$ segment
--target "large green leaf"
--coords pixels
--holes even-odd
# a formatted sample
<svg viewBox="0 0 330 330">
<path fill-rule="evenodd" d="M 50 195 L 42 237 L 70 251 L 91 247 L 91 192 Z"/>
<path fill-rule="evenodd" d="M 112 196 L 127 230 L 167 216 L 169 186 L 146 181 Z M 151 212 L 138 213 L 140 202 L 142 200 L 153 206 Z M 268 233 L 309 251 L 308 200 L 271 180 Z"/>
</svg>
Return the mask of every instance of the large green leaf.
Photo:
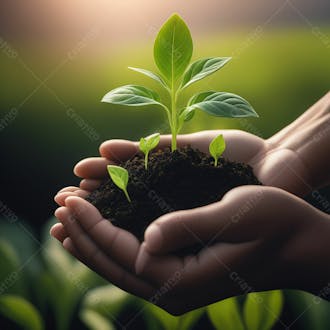
<svg viewBox="0 0 330 330">
<path fill-rule="evenodd" d="M 92 310 L 87 309 L 83 309 L 80 313 L 80 317 L 81 319 L 90 330 L 115 330 L 115 327 L 112 322 L 103 316 L 96 312 Z"/>
<path fill-rule="evenodd" d="M 122 309 L 125 305 L 129 298 L 129 295 L 124 291 L 114 286 L 110 285 L 106 285 L 91 290 L 87 293 L 84 299 L 82 304 L 83 308 L 87 310 L 91 310 L 98 313 L 103 316 L 112 319 L 117 316 Z"/>
<path fill-rule="evenodd" d="M 40 314 L 36 308 L 29 302 L 23 298 L 19 296 L 11 295 L 2 295 L 0 298 L 0 313 L 7 318 L 11 320 L 23 328 L 29 330 L 39 330 L 44 329 L 43 321 Z"/>
<path fill-rule="evenodd" d="M 199 109 L 211 115 L 222 117 L 258 117 L 257 113 L 254 110 L 250 104 L 243 98 L 237 95 L 231 93 L 223 92 L 202 92 L 192 97 L 189 102 L 188 105 L 190 109 Z"/>
<path fill-rule="evenodd" d="M 183 74 L 190 62 L 193 50 L 193 43 L 189 29 L 181 17 L 175 14 L 169 18 L 167 22 L 163 25 L 156 38 L 154 46 L 154 56 L 155 62 L 163 76 L 165 77 L 168 83 L 174 82 Z"/>
<path fill-rule="evenodd" d="M 140 73 L 145 75 L 161 84 L 163 87 L 168 88 L 167 84 L 166 83 L 163 79 L 162 77 L 155 73 L 149 70 L 143 69 L 142 68 L 128 67 L 129 69 Z"/>
<path fill-rule="evenodd" d="M 125 85 L 127 86 L 122 86 L 115 89 L 106 94 L 101 101 L 104 102 L 114 104 L 130 106 L 139 106 L 150 105 L 154 104 L 161 105 L 159 101 L 160 101 L 159 95 L 155 92 L 145 87 L 136 85 Z"/>
<path fill-rule="evenodd" d="M 327 301 L 321 298 L 306 292 L 300 291 L 290 290 L 285 291 L 285 299 L 289 306 L 290 310 L 292 310 L 292 317 L 290 321 L 292 324 L 292 329 L 298 328 L 304 330 L 319 330 L 330 329 L 330 303 Z"/>
<path fill-rule="evenodd" d="M 250 293 L 247 297 L 244 306 L 243 310 L 244 320 L 248 330 L 267 330 L 271 329 L 278 319 L 280 317 L 283 305 L 283 297 L 282 292 L 278 290 L 264 292 Z"/>
<path fill-rule="evenodd" d="M 152 304 L 148 304 L 148 308 L 152 314 L 158 321 L 162 325 L 165 330 L 187 330 L 192 328 L 200 318 L 204 312 L 203 308 L 192 311 L 185 314 L 181 316 L 175 316 L 171 315 L 162 309 Z"/>
<path fill-rule="evenodd" d="M 7 241 L 0 239 L 0 258 L 1 262 L 0 273 L 0 295 L 4 293 L 18 294 L 23 295 L 26 291 L 24 280 L 24 274 L 22 271 L 19 258 L 16 252 L 12 247 Z"/>
<path fill-rule="evenodd" d="M 207 58 L 201 59 L 191 64 L 186 72 L 185 72 L 181 86 L 182 90 L 193 83 L 202 79 L 210 75 L 218 70 L 230 61 L 231 57 L 217 57 L 215 58 Z"/>
<path fill-rule="evenodd" d="M 237 298 L 230 298 L 224 300 L 208 306 L 207 309 L 208 314 L 212 323 L 217 330 L 245 330 L 240 311 L 238 303 Z"/>
</svg>

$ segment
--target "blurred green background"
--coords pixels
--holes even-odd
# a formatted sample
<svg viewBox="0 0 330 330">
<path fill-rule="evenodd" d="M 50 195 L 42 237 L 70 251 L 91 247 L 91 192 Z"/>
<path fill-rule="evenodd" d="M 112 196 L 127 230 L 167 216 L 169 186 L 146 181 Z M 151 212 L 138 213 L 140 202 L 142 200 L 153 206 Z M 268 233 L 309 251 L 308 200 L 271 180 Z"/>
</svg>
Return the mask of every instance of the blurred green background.
<svg viewBox="0 0 330 330">
<path fill-rule="evenodd" d="M 155 70 L 152 54 L 153 39 L 160 26 L 172 12 L 177 11 L 184 17 L 192 31 L 195 46 L 194 59 L 205 56 L 232 56 L 233 60 L 217 74 L 189 88 L 185 93 L 185 98 L 197 91 L 211 89 L 234 92 L 249 100 L 261 118 L 242 120 L 211 118 L 200 113 L 184 128 L 184 132 L 221 128 L 239 128 L 266 138 L 288 124 L 330 90 L 330 5 L 328 1 L 267 1 L 254 0 L 248 3 L 208 0 L 152 2 L 127 0 L 123 1 L 49 1 L 33 0 L 25 4 L 18 1 L 2 0 L 0 15 L 0 77 L 1 81 L 0 104 L 0 140 L 2 155 L 0 165 L 1 188 L 0 197 L 2 214 L 9 209 L 30 229 L 26 232 L 20 227 L 21 234 L 32 236 L 28 240 L 40 240 L 42 229 L 56 207 L 52 197 L 63 186 L 79 183 L 72 173 L 73 165 L 82 158 L 97 155 L 99 144 L 104 140 L 114 138 L 136 139 L 154 132 L 168 133 L 164 115 L 159 108 L 127 109 L 99 103 L 102 96 L 112 88 L 129 83 L 145 84 L 158 90 L 158 86 L 146 78 L 128 70 L 129 65 Z M 17 232 L 0 230 L 0 236 L 19 248 L 12 236 L 20 236 Z M 4 215 L 1 226 L 15 226 Z M 328 189 L 321 192 L 329 200 Z M 21 262 L 30 258 L 24 255 Z"/>
</svg>

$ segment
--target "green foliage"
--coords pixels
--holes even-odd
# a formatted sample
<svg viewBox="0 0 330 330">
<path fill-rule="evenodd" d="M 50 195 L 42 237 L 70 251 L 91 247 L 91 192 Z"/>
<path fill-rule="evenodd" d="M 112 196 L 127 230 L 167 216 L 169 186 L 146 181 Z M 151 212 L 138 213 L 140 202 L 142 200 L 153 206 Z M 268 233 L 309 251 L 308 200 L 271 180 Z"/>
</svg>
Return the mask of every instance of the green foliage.
<svg viewBox="0 0 330 330">
<path fill-rule="evenodd" d="M 214 159 L 215 160 L 214 165 L 216 168 L 218 161 L 219 157 L 221 156 L 224 151 L 226 147 L 225 141 L 222 134 L 221 134 L 217 136 L 211 141 L 211 142 L 209 146 L 209 151 L 212 156 Z"/>
<path fill-rule="evenodd" d="M 225 57 L 223 58 L 217 57 L 215 58 L 206 58 L 198 60 L 191 64 L 187 71 L 185 73 L 183 77 L 181 85 L 181 90 L 200 80 L 212 74 L 217 71 L 232 59 L 229 57 Z"/>
<path fill-rule="evenodd" d="M 218 330 L 245 330 L 244 324 L 242 318 L 237 298 L 229 298 L 208 306 L 207 311 L 209 317 L 214 327 Z"/>
<path fill-rule="evenodd" d="M 209 114 L 214 116 L 234 118 L 237 117 L 258 117 L 257 113 L 256 113 L 252 107 L 246 100 L 239 96 L 231 93 L 219 92 L 204 92 L 196 95 L 190 99 L 188 105 L 191 110 L 199 109 Z"/>
<path fill-rule="evenodd" d="M 162 105 L 158 101 L 160 100 L 159 95 L 155 92 L 149 89 L 142 86 L 132 85 L 126 85 L 113 90 L 108 93 L 103 97 L 102 102 L 130 106 L 141 106 L 154 104 L 155 105 Z"/>
<path fill-rule="evenodd" d="M 156 306 L 148 303 L 148 309 L 151 313 L 158 321 L 161 325 L 164 330 L 188 330 L 192 328 L 196 322 L 200 319 L 204 312 L 204 307 L 187 313 L 180 316 L 173 316 Z"/>
<path fill-rule="evenodd" d="M 230 298 L 200 309 L 175 317 L 159 308 L 133 296 L 109 284 L 66 252 L 60 243 L 49 237 L 49 227 L 56 222 L 53 218 L 46 226 L 44 231 L 41 254 L 32 254 L 42 266 L 39 270 L 39 275 L 34 274 L 35 278 L 32 282 L 29 273 L 34 269 L 26 268 L 24 272 L 20 272 L 17 280 L 21 279 L 30 285 L 27 298 L 22 296 L 25 292 L 24 288 L 17 287 L 15 294 L 10 293 L 9 286 L 0 297 L 0 313 L 2 317 L 12 320 L 21 329 L 44 329 L 53 328 L 57 330 L 65 330 L 78 328 L 96 330 L 108 330 L 119 329 L 128 312 L 137 315 L 141 314 L 145 329 L 149 330 L 158 329 L 190 330 L 199 322 L 204 322 L 202 316 L 207 316 L 216 330 L 268 330 L 272 328 L 280 317 L 283 303 L 283 298 L 280 291 L 273 291 L 249 294 L 246 298 Z M 285 296 L 290 308 L 286 312 L 295 311 L 290 315 L 295 329 L 304 330 L 310 329 L 321 330 L 330 328 L 330 303 L 305 292 L 289 291 Z M 16 251 L 16 243 L 14 248 L 11 243 L 6 243 L 2 240 L 0 245 L 1 265 L 1 274 L 9 274 L 14 271 L 19 272 L 22 263 Z M 25 239 L 26 233 L 17 227 L 13 234 L 18 242 Z M 51 320 L 56 320 L 55 324 L 48 324 L 51 313 Z M 0 234 L 3 227 L 0 222 Z M 78 316 L 82 322 L 77 322 Z M 203 314 L 206 309 L 207 315 Z"/>
<path fill-rule="evenodd" d="M 160 30 L 156 38 L 154 46 L 154 59 L 157 66 L 161 73 L 165 78 L 169 87 L 173 90 L 173 86 L 182 75 L 189 64 L 193 53 L 193 44 L 191 35 L 189 29 L 184 21 L 176 14 L 172 15 Z"/>
<path fill-rule="evenodd" d="M 112 180 L 118 188 L 120 188 L 124 193 L 129 202 L 131 202 L 131 200 L 129 196 L 127 191 L 127 187 L 129 175 L 127 170 L 126 169 L 119 166 L 113 165 L 108 165 L 107 168 L 110 176 Z"/>
<path fill-rule="evenodd" d="M 145 169 L 147 169 L 148 165 L 148 158 L 149 152 L 155 148 L 156 148 L 159 143 L 160 139 L 160 135 L 159 133 L 155 133 L 150 136 L 145 138 L 141 138 L 140 141 L 139 145 L 139 149 L 144 153 L 145 157 Z"/>
<path fill-rule="evenodd" d="M 244 319 L 247 329 L 248 330 L 270 330 L 274 325 L 280 316 L 282 311 L 283 303 L 283 296 L 281 291 L 275 290 L 276 291 L 258 292 L 250 293 L 247 297 L 244 306 L 243 311 Z"/>
<path fill-rule="evenodd" d="M 231 93 L 217 92 L 206 92 L 200 93 L 192 97 L 186 106 L 181 109 L 178 106 L 178 100 L 182 91 L 194 83 L 214 73 L 224 66 L 231 58 L 227 57 L 208 57 L 196 61 L 189 66 L 193 51 L 193 43 L 189 29 L 181 17 L 176 14 L 169 18 L 167 22 L 161 28 L 156 38 L 154 46 L 154 60 L 161 74 L 157 74 L 145 69 L 129 67 L 131 69 L 149 77 L 156 81 L 168 92 L 170 99 L 166 102 L 162 102 L 157 93 L 141 86 L 131 85 L 120 87 L 113 90 L 106 94 L 102 101 L 107 103 L 133 106 L 160 105 L 166 112 L 172 135 L 172 141 L 171 146 L 173 152 L 177 147 L 177 136 L 185 123 L 193 118 L 195 110 L 199 109 L 213 116 L 230 117 L 256 117 L 258 116 L 249 103 L 243 98 Z"/>
<path fill-rule="evenodd" d="M 13 295 L 0 295 L 0 314 L 1 314 L 14 322 L 21 327 L 27 330 L 40 330 L 44 329 L 43 321 L 41 316 L 37 309 L 29 302 L 23 298 L 19 296 Z"/>
<path fill-rule="evenodd" d="M 330 303 L 322 298 L 318 297 L 306 292 L 289 290 L 285 292 L 285 298 L 289 305 L 292 312 L 292 317 L 291 322 L 295 323 L 293 328 L 297 328 L 303 330 L 319 330 L 330 329 Z"/>
</svg>

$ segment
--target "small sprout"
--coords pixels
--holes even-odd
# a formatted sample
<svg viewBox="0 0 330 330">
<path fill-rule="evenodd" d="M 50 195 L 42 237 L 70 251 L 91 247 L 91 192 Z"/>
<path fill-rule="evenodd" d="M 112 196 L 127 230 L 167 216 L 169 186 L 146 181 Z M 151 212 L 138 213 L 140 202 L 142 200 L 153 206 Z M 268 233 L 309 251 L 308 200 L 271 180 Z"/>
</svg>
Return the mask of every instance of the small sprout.
<svg viewBox="0 0 330 330">
<path fill-rule="evenodd" d="M 209 151 L 215 161 L 214 164 L 215 168 L 217 166 L 219 157 L 221 156 L 224 151 L 226 147 L 225 141 L 222 134 L 221 134 L 217 136 L 211 141 L 211 142 L 209 146 Z"/>
<path fill-rule="evenodd" d="M 107 169 L 111 178 L 115 185 L 123 191 L 128 201 L 131 202 L 131 200 L 129 196 L 127 191 L 127 187 L 129 175 L 127 170 L 126 169 L 119 166 L 111 165 L 107 165 Z"/>
<path fill-rule="evenodd" d="M 141 151 L 145 154 L 145 168 L 147 171 L 148 162 L 148 158 L 149 152 L 155 148 L 159 143 L 160 139 L 160 134 L 158 133 L 156 133 L 149 136 L 150 137 L 142 138 L 140 140 L 139 147 Z"/>
</svg>

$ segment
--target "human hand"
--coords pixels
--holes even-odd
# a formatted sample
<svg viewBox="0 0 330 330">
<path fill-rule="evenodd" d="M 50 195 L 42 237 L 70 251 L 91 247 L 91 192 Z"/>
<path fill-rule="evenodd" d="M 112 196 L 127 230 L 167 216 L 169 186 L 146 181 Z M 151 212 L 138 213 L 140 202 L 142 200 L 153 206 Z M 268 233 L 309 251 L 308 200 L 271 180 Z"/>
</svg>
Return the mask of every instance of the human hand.
<svg viewBox="0 0 330 330">
<path fill-rule="evenodd" d="M 257 186 L 243 186 L 229 191 L 221 201 L 199 208 L 175 212 L 164 215 L 151 224 L 145 234 L 145 240 L 142 246 L 132 234 L 113 225 L 102 217 L 95 207 L 79 197 L 68 197 L 65 201 L 65 206 L 58 209 L 55 214 L 62 223 L 52 228 L 52 234 L 61 241 L 66 249 L 91 268 L 116 285 L 127 291 L 151 301 L 173 314 L 178 315 L 198 307 L 229 297 L 253 291 L 267 290 L 279 288 L 292 288 L 318 292 L 327 281 L 330 275 L 330 271 L 326 261 L 329 253 L 328 241 L 330 226 L 329 217 L 293 195 L 276 188 Z M 182 257 L 175 255 L 176 251 L 196 243 L 205 245 L 197 255 Z M 67 235 L 60 235 L 59 225 L 65 227 Z"/>
<path fill-rule="evenodd" d="M 305 195 L 310 188 L 306 183 L 304 179 L 307 175 L 307 171 L 303 163 L 294 151 L 286 148 L 282 148 L 278 145 L 243 131 L 235 130 L 216 130 L 212 131 L 204 131 L 196 133 L 178 136 L 178 146 L 190 145 L 204 152 L 208 153 L 208 147 L 211 140 L 219 134 L 223 134 L 226 141 L 227 147 L 223 155 L 226 158 L 232 161 L 242 162 L 251 165 L 256 176 L 264 185 L 279 187 L 300 196 Z M 84 159 L 76 165 L 74 171 L 76 175 L 82 178 L 80 187 L 67 187 L 61 190 L 55 198 L 56 202 L 60 205 L 64 205 L 64 201 L 66 197 L 76 195 L 76 196 L 85 197 L 92 191 L 98 187 L 101 181 L 108 177 L 106 165 L 113 164 L 129 159 L 139 151 L 138 146 L 138 142 L 134 142 L 125 140 L 110 140 L 103 143 L 100 147 L 100 153 L 102 157 L 96 157 Z M 161 136 L 161 140 L 158 148 L 162 148 L 170 145 L 171 135 Z"/>
</svg>

